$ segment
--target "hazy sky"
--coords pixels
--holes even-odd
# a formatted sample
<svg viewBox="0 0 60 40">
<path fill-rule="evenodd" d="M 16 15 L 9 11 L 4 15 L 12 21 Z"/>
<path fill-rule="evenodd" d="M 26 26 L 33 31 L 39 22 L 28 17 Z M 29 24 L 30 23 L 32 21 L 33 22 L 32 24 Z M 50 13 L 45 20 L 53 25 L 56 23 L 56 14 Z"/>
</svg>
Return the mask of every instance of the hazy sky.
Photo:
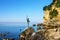
<svg viewBox="0 0 60 40">
<path fill-rule="evenodd" d="M 0 0 L 0 22 L 25 22 L 26 20 L 26 16 L 28 16 L 29 17 L 31 22 L 42 22 L 43 20 L 43 13 L 44 15 L 43 11 L 43 7 L 46 5 L 50 4 L 52 1 L 53 0 Z"/>
</svg>

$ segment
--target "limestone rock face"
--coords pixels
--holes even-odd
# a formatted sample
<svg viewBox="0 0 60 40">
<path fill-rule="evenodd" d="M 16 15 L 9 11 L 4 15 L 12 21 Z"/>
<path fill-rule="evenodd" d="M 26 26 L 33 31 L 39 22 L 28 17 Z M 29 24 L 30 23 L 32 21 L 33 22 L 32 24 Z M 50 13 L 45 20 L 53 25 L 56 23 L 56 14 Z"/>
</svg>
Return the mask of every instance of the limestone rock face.
<svg viewBox="0 0 60 40">
<path fill-rule="evenodd" d="M 31 40 L 60 40 L 60 28 L 56 28 L 58 29 L 49 29 L 45 30 L 45 29 L 38 32 L 36 32 L 34 36 L 31 36 Z"/>
<path fill-rule="evenodd" d="M 58 15 L 54 17 L 53 18 L 59 21 L 60 19 L 60 0 L 53 0 L 53 2 L 47 6 L 46 6 L 43 8 L 44 12 L 44 18 L 43 16 L 44 21 L 42 22 L 46 22 L 50 20 L 50 14 L 49 16 L 50 12 L 51 12 L 55 9 L 56 11 L 57 9 Z"/>
<path fill-rule="evenodd" d="M 47 33 L 45 35 L 46 39 L 49 40 L 60 40 L 60 29 L 51 29 L 47 30 Z"/>
</svg>

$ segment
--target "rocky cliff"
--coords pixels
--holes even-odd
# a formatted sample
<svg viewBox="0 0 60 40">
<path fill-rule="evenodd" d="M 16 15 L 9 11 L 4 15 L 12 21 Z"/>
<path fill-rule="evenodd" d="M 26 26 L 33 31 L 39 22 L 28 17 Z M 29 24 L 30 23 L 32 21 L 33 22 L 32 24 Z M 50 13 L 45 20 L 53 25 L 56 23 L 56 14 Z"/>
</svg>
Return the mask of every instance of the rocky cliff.
<svg viewBox="0 0 60 40">
<path fill-rule="evenodd" d="M 46 6 L 43 8 L 44 12 L 44 16 L 43 19 L 44 17 L 44 22 L 46 22 L 50 20 L 50 19 L 54 19 L 60 21 L 60 0 L 53 0 L 52 3 L 47 6 Z"/>
<path fill-rule="evenodd" d="M 31 30 L 32 28 L 29 29 L 28 27 L 28 30 L 25 30 L 22 34 L 20 34 L 20 39 L 19 40 L 60 40 L 60 0 L 53 0 L 51 4 L 49 4 L 48 6 L 46 6 L 43 9 L 44 10 L 44 17 L 43 18 L 44 18 L 44 20 L 42 24 L 38 24 L 37 27 L 39 26 L 40 27 L 40 26 L 44 26 L 45 28 L 42 28 L 42 29 L 38 28 L 37 32 L 35 32 Z M 44 24 L 44 23 L 46 23 Z M 23 35 L 21 36 L 21 35 Z M 48 25 L 47 25 L 48 24 Z M 46 26 L 46 27 L 45 26 Z M 39 30 L 39 31 L 38 31 Z M 23 36 L 23 37 L 22 37 Z M 22 39 L 21 39 L 22 38 Z"/>
</svg>

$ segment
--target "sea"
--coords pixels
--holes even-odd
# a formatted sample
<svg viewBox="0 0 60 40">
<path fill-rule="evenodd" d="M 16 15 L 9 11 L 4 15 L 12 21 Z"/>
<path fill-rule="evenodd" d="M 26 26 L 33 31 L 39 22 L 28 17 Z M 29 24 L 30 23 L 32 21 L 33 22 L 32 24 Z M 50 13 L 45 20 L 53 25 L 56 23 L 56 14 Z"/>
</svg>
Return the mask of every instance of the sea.
<svg viewBox="0 0 60 40">
<path fill-rule="evenodd" d="M 2 40 L 2 38 L 14 38 L 15 40 L 19 38 L 19 34 L 24 31 L 25 27 L 26 29 L 27 27 L 26 23 L 8 23 L 4 22 L 6 23 L 0 23 L 0 34 L 6 34 L 5 36 L 0 36 L 0 40 Z M 36 27 L 31 26 L 29 27 L 33 27 L 35 30 L 35 32 L 37 27 L 35 26 Z M 7 33 L 8 33 L 9 34 L 7 34 Z"/>
</svg>

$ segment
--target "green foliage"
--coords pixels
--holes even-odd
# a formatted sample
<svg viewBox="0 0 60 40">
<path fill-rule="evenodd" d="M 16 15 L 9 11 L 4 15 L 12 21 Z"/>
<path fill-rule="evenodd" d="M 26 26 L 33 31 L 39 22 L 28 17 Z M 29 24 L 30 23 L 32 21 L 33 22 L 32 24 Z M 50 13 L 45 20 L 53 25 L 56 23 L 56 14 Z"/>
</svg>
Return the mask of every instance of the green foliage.
<svg viewBox="0 0 60 40">
<path fill-rule="evenodd" d="M 43 7 L 43 10 L 51 10 L 51 7 L 55 2 L 56 1 L 58 0 L 53 0 L 53 1 L 50 5 Z M 59 3 L 60 5 L 60 2 Z"/>
<path fill-rule="evenodd" d="M 45 10 L 51 10 L 51 5 L 47 5 L 49 6 L 46 6 L 42 9 Z"/>
<path fill-rule="evenodd" d="M 54 1 L 51 3 L 53 5 L 54 4 L 56 0 L 52 0 Z"/>
<path fill-rule="evenodd" d="M 46 6 L 42 9 L 45 10 L 47 9 L 47 6 Z"/>
<path fill-rule="evenodd" d="M 54 1 L 49 5 L 53 5 L 54 4 L 56 0 L 52 0 Z"/>
<path fill-rule="evenodd" d="M 56 0 L 53 0 L 54 3 Z"/>
<path fill-rule="evenodd" d="M 56 7 L 60 7 L 60 0 L 58 0 L 56 4 Z"/>
<path fill-rule="evenodd" d="M 48 10 L 51 10 L 51 5 L 48 5 Z"/>
<path fill-rule="evenodd" d="M 55 18 L 58 14 L 57 10 L 53 9 L 54 10 L 49 13 L 51 20 L 54 16 Z"/>
</svg>

